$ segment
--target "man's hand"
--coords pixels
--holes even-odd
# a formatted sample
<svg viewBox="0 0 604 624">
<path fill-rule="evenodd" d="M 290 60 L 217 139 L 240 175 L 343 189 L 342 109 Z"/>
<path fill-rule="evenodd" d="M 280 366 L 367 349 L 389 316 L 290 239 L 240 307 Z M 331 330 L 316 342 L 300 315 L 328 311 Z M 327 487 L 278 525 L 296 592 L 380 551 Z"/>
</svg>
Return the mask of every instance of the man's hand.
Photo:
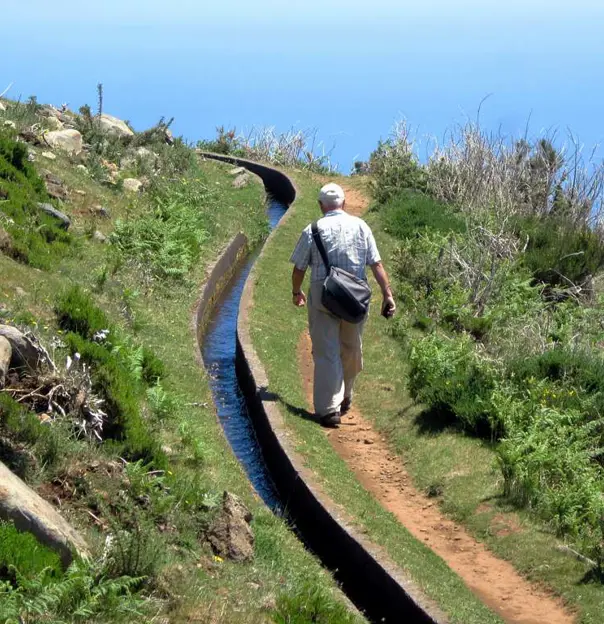
<svg viewBox="0 0 604 624">
<path fill-rule="evenodd" d="M 396 305 L 392 295 L 386 295 L 383 299 L 381 310 L 382 315 L 388 318 L 392 317 L 395 313 L 396 309 Z"/>
<path fill-rule="evenodd" d="M 299 291 L 298 293 L 293 295 L 292 301 L 295 306 L 298 307 L 304 307 L 306 304 L 307 299 L 305 294 L 303 291 Z"/>
</svg>

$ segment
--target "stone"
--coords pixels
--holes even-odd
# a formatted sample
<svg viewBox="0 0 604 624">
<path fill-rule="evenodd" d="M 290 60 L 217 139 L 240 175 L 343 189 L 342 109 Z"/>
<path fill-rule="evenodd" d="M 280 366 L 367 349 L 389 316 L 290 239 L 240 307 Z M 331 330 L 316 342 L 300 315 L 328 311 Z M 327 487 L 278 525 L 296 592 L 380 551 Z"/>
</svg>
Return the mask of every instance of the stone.
<svg viewBox="0 0 604 624">
<path fill-rule="evenodd" d="M 66 187 L 60 178 L 50 172 L 46 172 L 44 175 L 44 179 L 47 192 L 53 198 L 61 201 L 65 201 L 69 199 L 69 193 Z"/>
<path fill-rule="evenodd" d="M 8 128 L 15 129 L 16 129 L 16 125 L 14 121 L 10 120 L 5 120 L 3 125 Z"/>
<path fill-rule="evenodd" d="M 43 145 L 39 135 L 33 128 L 23 128 L 19 133 L 19 138 L 25 142 L 34 146 L 38 146 Z"/>
<path fill-rule="evenodd" d="M 5 254 L 10 255 L 13 249 L 12 240 L 9 234 L 0 225 L 0 252 Z"/>
<path fill-rule="evenodd" d="M 56 156 L 55 154 L 51 152 L 46 151 L 41 153 L 41 156 L 47 159 L 52 160 L 56 160 Z"/>
<path fill-rule="evenodd" d="M 0 112 L 4 112 L 6 111 L 6 107 L 0 100 Z"/>
<path fill-rule="evenodd" d="M 68 230 L 71 224 L 70 218 L 50 204 L 46 203 L 38 203 L 37 205 L 40 210 L 53 217 L 59 221 L 59 226 L 61 229 Z"/>
<path fill-rule="evenodd" d="M 52 130 L 60 130 L 64 128 L 63 124 L 57 117 L 51 116 L 46 118 L 46 125 Z"/>
<path fill-rule="evenodd" d="M 26 291 L 22 288 L 18 286 L 16 287 L 15 288 L 15 294 L 19 297 L 24 297 L 27 295 L 27 291 Z"/>
<path fill-rule="evenodd" d="M 107 218 L 106 219 L 110 218 L 110 212 L 107 208 L 100 205 L 96 205 L 91 207 L 91 211 L 93 215 L 103 218 Z"/>
<path fill-rule="evenodd" d="M 103 233 L 98 230 L 97 230 L 93 233 L 92 237 L 94 241 L 101 243 L 106 243 L 108 239 L 107 238 Z"/>
<path fill-rule="evenodd" d="M 81 535 L 73 529 L 52 505 L 43 499 L 7 468 L 4 464 L 0 461 L 0 518 L 7 521 L 12 521 L 18 530 L 32 533 L 40 542 L 56 551 L 59 555 L 64 566 L 68 566 L 72 561 L 75 554 L 87 560 L 91 555 L 88 546 Z"/>
<path fill-rule="evenodd" d="M 76 169 L 85 174 L 88 174 L 88 169 L 85 165 L 81 164 L 80 164 L 76 166 Z"/>
<path fill-rule="evenodd" d="M 232 169 L 231 168 L 228 173 L 233 176 L 239 176 L 239 175 L 247 173 L 247 170 L 243 167 L 236 167 Z"/>
<path fill-rule="evenodd" d="M 44 140 L 48 146 L 54 149 L 60 149 L 72 155 L 76 155 L 82 152 L 83 146 L 83 142 L 81 133 L 74 129 L 65 129 L 48 132 L 43 135 Z"/>
<path fill-rule="evenodd" d="M 46 104 L 41 106 L 38 111 L 39 115 L 46 118 L 55 118 L 63 122 L 62 113 L 58 109 L 51 105 Z"/>
<path fill-rule="evenodd" d="M 13 326 L 0 324 L 0 336 L 4 337 L 10 343 L 12 350 L 12 356 L 10 366 L 11 369 L 21 369 L 25 368 L 33 371 L 37 370 L 40 362 L 40 352 L 30 339 L 19 330 Z"/>
<path fill-rule="evenodd" d="M 209 543 L 217 556 L 239 562 L 250 561 L 254 555 L 254 536 L 250 525 L 252 514 L 243 503 L 240 498 L 235 495 L 224 491 L 221 509 L 213 520 L 207 535 Z"/>
<path fill-rule="evenodd" d="M 137 179 L 133 178 L 127 178 L 123 180 L 123 187 L 125 191 L 132 193 L 139 193 L 143 186 L 141 181 Z"/>
<path fill-rule="evenodd" d="M 238 189 L 243 188 L 249 184 L 250 180 L 250 175 L 246 173 L 243 173 L 235 178 L 232 183 L 233 187 Z"/>
<path fill-rule="evenodd" d="M 134 136 L 134 133 L 125 122 L 113 116 L 103 113 L 100 118 L 99 121 L 100 128 L 108 135 L 121 138 Z"/>
<path fill-rule="evenodd" d="M 12 357 L 12 347 L 10 343 L 4 336 L 0 336 L 0 388 L 4 388 L 5 380 L 6 376 L 9 370 L 10 364 Z"/>
</svg>

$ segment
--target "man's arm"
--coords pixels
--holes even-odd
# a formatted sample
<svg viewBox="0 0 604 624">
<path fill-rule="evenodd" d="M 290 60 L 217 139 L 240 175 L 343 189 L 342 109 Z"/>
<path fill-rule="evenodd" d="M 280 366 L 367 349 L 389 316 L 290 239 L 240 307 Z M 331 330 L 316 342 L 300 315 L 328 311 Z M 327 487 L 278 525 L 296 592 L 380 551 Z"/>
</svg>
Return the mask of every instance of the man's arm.
<svg viewBox="0 0 604 624">
<path fill-rule="evenodd" d="M 396 305 L 392 295 L 392 291 L 389 283 L 389 279 L 385 269 L 381 261 L 375 263 L 370 265 L 370 267 L 377 282 L 380 287 L 382 293 L 383 299 L 381 310 L 382 314 L 388 305 L 391 317 L 393 315 L 396 309 Z"/>
<path fill-rule="evenodd" d="M 295 265 L 292 274 L 292 298 L 293 304 L 299 307 L 303 307 L 306 303 L 306 296 L 301 288 L 305 275 L 306 271 L 297 268 Z"/>
</svg>

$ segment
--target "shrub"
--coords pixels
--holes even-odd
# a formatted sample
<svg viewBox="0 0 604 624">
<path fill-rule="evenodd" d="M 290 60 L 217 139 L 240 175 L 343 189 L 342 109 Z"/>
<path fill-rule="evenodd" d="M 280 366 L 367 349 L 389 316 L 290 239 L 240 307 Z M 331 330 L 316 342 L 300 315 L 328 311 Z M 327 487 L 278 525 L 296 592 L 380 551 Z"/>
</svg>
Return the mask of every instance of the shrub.
<svg viewBox="0 0 604 624">
<path fill-rule="evenodd" d="M 412 341 L 410 357 L 409 390 L 412 397 L 430 408 L 447 411 L 454 415 L 462 427 L 472 432 L 484 435 L 499 436 L 503 430 L 503 423 L 497 418 L 493 408 L 491 398 L 499 379 L 499 373 L 488 360 L 479 357 L 470 338 L 466 335 L 449 338 L 437 332 Z"/>
<path fill-rule="evenodd" d="M 437 201 L 426 195 L 412 190 L 403 190 L 391 199 L 379 209 L 384 213 L 382 221 L 390 235 L 400 239 L 410 238 L 426 230 L 446 234 L 451 232 L 462 233 L 466 231 L 465 221 L 450 207 Z"/>
<path fill-rule="evenodd" d="M 110 328 L 110 324 L 104 312 L 98 308 L 91 298 L 80 286 L 77 285 L 72 287 L 59 296 L 56 302 L 55 309 L 59 325 L 63 330 L 81 335 L 81 336 L 90 341 L 96 333 L 102 330 L 106 330 Z"/>
<path fill-rule="evenodd" d="M 72 241 L 71 236 L 57 225 L 56 220 L 38 209 L 37 203 L 49 201 L 43 182 L 27 159 L 27 146 L 15 141 L 4 134 L 0 133 L 0 224 L 10 235 L 11 243 L 7 250 L 8 254 L 15 259 L 40 269 L 50 269 L 54 262 L 68 252 Z"/>
<path fill-rule="evenodd" d="M 534 217 L 518 220 L 514 227 L 521 238 L 529 237 L 526 251 L 522 257 L 524 263 L 532 272 L 535 280 L 554 286 L 562 286 L 566 288 L 573 285 L 583 286 L 588 278 L 597 274 L 604 266 L 604 246 L 598 234 L 587 227 L 555 215 L 538 218 Z"/>
<path fill-rule="evenodd" d="M 373 195 L 378 203 L 383 203 L 391 199 L 406 189 L 410 189 L 425 192 L 427 189 L 425 173 L 412 149 L 405 130 L 402 134 L 397 132 L 390 138 L 384 142 L 380 141 L 377 148 L 370 156 L 368 168 L 371 175 L 371 187 Z"/>
</svg>

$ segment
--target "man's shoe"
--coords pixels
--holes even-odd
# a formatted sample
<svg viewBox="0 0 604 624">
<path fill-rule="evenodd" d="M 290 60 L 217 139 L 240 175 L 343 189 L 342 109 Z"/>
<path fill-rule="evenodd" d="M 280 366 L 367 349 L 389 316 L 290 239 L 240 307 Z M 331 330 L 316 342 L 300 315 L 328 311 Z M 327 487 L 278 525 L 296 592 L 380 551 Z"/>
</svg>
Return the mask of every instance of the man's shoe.
<svg viewBox="0 0 604 624">
<path fill-rule="evenodd" d="M 320 423 L 323 427 L 327 427 L 331 428 L 336 427 L 341 423 L 340 412 L 334 412 L 324 416 L 320 418 Z"/>
<path fill-rule="evenodd" d="M 340 408 L 340 413 L 343 415 L 347 413 L 350 409 L 351 407 L 352 399 L 349 397 L 345 397 L 342 402 Z"/>
</svg>

